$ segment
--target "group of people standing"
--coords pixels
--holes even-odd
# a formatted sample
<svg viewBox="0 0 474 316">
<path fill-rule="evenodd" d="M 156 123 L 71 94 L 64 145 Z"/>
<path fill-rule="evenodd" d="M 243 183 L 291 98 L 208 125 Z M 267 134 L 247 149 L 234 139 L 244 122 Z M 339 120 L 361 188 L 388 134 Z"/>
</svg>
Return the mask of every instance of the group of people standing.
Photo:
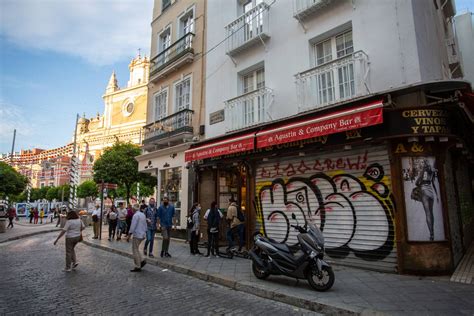
<svg viewBox="0 0 474 316">
<path fill-rule="evenodd" d="M 228 253 L 234 246 L 234 236 L 237 235 L 239 240 L 239 245 L 238 252 L 242 251 L 242 248 L 245 243 L 244 238 L 244 234 L 245 228 L 244 224 L 245 220 L 237 201 L 231 198 L 229 201 L 229 205 L 226 214 L 226 219 L 228 224 L 228 228 L 226 234 L 226 238 L 228 242 L 228 246 L 226 250 Z M 219 238 L 219 233 L 223 216 L 215 201 L 211 203 L 210 207 L 205 213 L 203 217 L 207 224 L 207 234 L 208 238 L 207 247 L 207 253 L 204 257 L 219 256 L 219 248 L 218 244 Z M 200 217 L 201 205 L 198 203 L 194 203 L 188 214 L 188 238 L 190 246 L 190 253 L 194 255 L 202 255 L 198 248 L 198 245 L 200 237 L 200 230 L 201 222 Z"/>
</svg>

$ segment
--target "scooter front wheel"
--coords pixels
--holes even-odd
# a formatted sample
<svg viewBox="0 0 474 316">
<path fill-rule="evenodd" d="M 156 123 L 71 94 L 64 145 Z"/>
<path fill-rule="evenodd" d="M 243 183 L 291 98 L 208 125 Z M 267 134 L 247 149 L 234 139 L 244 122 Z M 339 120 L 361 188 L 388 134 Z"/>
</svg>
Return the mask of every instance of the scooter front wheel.
<svg viewBox="0 0 474 316">
<path fill-rule="evenodd" d="M 262 268 L 258 266 L 255 262 L 252 262 L 252 270 L 255 276 L 256 277 L 263 280 L 267 278 L 270 274 Z"/>
<path fill-rule="evenodd" d="M 331 267 L 323 266 L 321 271 L 319 274 L 313 269 L 310 270 L 307 277 L 308 281 L 310 285 L 314 290 L 321 291 L 326 291 L 330 289 L 333 285 L 335 280 L 335 276 L 333 271 Z"/>
</svg>

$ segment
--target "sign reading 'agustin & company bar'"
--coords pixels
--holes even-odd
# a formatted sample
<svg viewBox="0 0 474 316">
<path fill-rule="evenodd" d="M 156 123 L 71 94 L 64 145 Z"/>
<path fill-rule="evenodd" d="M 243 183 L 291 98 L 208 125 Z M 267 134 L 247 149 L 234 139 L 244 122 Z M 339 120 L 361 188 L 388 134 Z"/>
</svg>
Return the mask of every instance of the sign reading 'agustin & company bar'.
<svg viewBox="0 0 474 316">
<path fill-rule="evenodd" d="M 452 133 L 449 127 L 450 113 L 448 110 L 437 108 L 417 108 L 415 109 L 407 109 L 387 112 L 385 116 L 386 122 L 389 127 L 387 131 L 390 135 L 448 135 Z"/>
</svg>

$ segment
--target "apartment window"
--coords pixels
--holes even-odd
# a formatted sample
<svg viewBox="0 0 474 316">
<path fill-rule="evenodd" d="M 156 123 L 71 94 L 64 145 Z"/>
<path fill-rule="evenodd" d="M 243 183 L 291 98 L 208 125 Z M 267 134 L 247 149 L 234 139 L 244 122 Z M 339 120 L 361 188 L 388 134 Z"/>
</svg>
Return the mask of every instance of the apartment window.
<svg viewBox="0 0 474 316">
<path fill-rule="evenodd" d="M 194 10 L 195 9 L 191 8 L 179 18 L 179 29 L 180 37 L 181 37 L 191 32 L 192 34 L 194 31 Z"/>
<path fill-rule="evenodd" d="M 166 10 L 171 4 L 171 0 L 162 0 L 162 11 Z"/>
<path fill-rule="evenodd" d="M 320 104 L 325 104 L 330 103 L 337 99 L 342 99 L 349 98 L 355 95 L 354 66 L 352 62 L 343 62 L 340 66 L 328 67 L 326 71 L 320 72 L 315 78 L 315 84 L 318 98 Z M 352 36 L 352 29 L 336 36 L 329 38 L 317 43 L 313 47 L 313 51 L 316 66 L 324 64 L 336 59 L 341 59 L 352 54 L 354 51 Z"/>
<path fill-rule="evenodd" d="M 259 11 L 252 14 L 248 14 L 245 18 L 244 31 L 244 42 L 251 39 L 263 31 L 263 9 L 259 10 Z M 252 10 L 259 4 L 263 2 L 263 0 L 250 0 L 245 2 L 244 2 L 242 6 L 244 15 Z"/>
<path fill-rule="evenodd" d="M 336 37 L 336 43 L 337 57 L 339 58 L 350 54 L 353 53 L 354 49 L 353 48 L 352 31 L 348 31 L 348 32 L 342 34 Z"/>
<path fill-rule="evenodd" d="M 166 50 L 171 44 L 171 28 L 169 27 L 163 31 L 159 36 L 159 50 L 158 48 L 159 53 L 160 53 Z"/>
<path fill-rule="evenodd" d="M 167 116 L 167 105 L 168 95 L 167 90 L 164 90 L 154 95 L 154 114 L 155 112 L 154 119 L 155 121 L 159 121 Z"/>
<path fill-rule="evenodd" d="M 186 109 L 190 109 L 191 107 L 190 100 L 191 102 L 191 78 L 189 77 L 175 84 L 175 106 L 176 112 L 182 111 L 182 110 Z"/>
<path fill-rule="evenodd" d="M 248 126 L 258 122 L 263 122 L 264 118 L 265 110 L 264 108 L 265 104 L 265 95 L 258 95 L 255 97 L 249 97 L 244 99 L 243 104 L 243 120 L 244 126 Z M 265 72 L 263 67 L 254 71 L 248 73 L 242 76 L 242 90 L 243 94 L 245 94 L 265 87 Z"/>
</svg>

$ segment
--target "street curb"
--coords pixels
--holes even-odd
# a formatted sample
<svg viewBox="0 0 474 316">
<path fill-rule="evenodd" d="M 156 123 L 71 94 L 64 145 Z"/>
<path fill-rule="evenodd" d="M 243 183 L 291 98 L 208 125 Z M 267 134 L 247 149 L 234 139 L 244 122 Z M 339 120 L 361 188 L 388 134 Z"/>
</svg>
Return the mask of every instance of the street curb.
<svg viewBox="0 0 474 316">
<path fill-rule="evenodd" d="M 53 229 L 28 233 L 23 235 L 12 237 L 2 241 L 0 241 L 0 244 L 16 240 L 33 236 L 46 233 L 55 232 L 61 230 L 60 228 L 57 228 Z"/>
<path fill-rule="evenodd" d="M 191 269 L 183 265 L 177 264 L 173 264 L 154 258 L 156 259 L 147 259 L 147 263 L 182 274 L 188 275 L 195 278 L 223 286 L 239 291 L 280 302 L 317 312 L 332 315 L 372 315 L 379 314 L 375 311 L 364 310 L 363 312 L 351 310 L 345 308 L 317 302 L 295 296 L 285 294 L 262 288 L 246 282 L 241 282 L 215 274 L 209 274 L 205 272 Z M 89 246 L 133 259 L 133 255 L 123 251 L 96 244 L 84 239 L 83 243 Z"/>
</svg>

